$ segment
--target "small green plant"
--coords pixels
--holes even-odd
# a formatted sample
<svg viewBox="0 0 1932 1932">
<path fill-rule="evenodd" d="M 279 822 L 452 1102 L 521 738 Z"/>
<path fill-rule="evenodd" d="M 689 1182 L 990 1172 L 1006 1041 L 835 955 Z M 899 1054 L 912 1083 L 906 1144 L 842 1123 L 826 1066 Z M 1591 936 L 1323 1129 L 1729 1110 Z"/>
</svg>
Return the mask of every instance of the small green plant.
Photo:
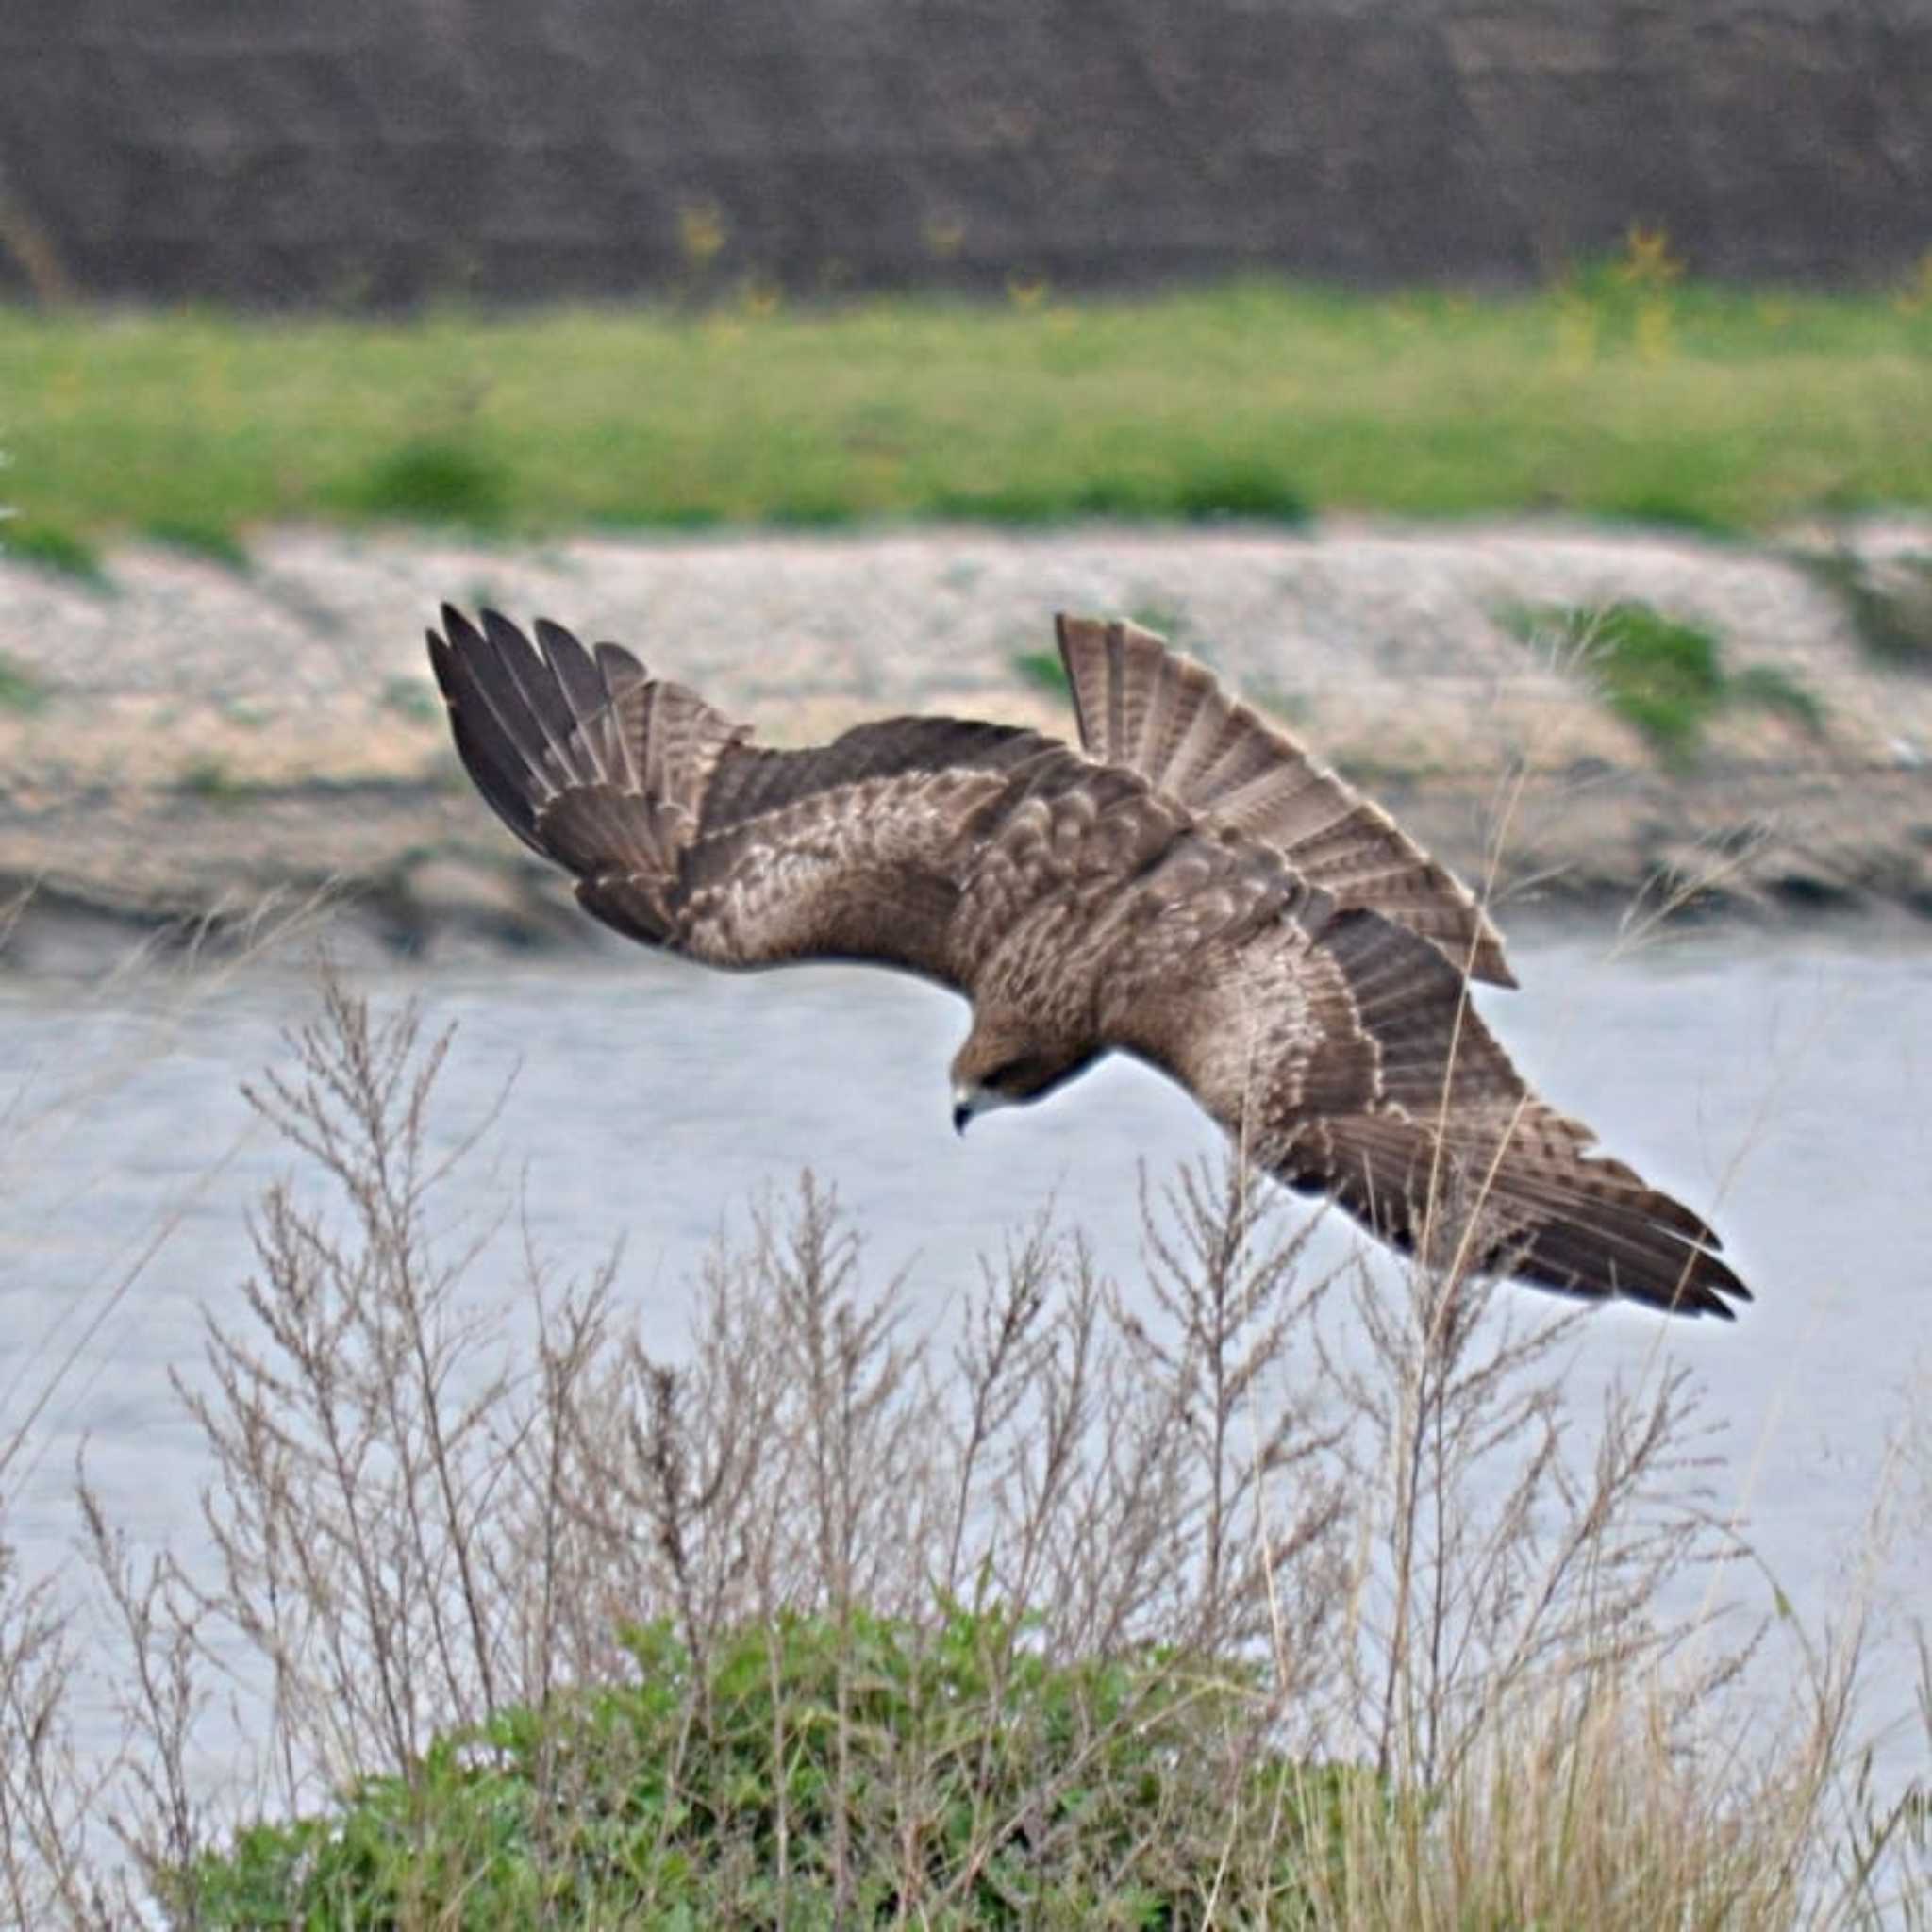
<svg viewBox="0 0 1932 1932">
<path fill-rule="evenodd" d="M 1580 264 L 1567 275 L 1557 293 L 1558 340 L 1566 361 L 1592 360 L 1601 349 L 1613 349 L 1653 365 L 1667 361 L 1678 349 L 1678 293 L 1685 269 L 1665 230 L 1631 224 L 1621 255 Z"/>
<path fill-rule="evenodd" d="M 1555 642 L 1558 651 L 1576 659 L 1600 682 L 1606 704 L 1641 734 L 1664 761 L 1679 768 L 1694 761 L 1707 725 L 1722 708 L 1739 705 L 1772 711 L 1815 734 L 1824 730 L 1824 706 L 1795 676 L 1774 666 L 1755 666 L 1734 675 L 1725 670 L 1716 636 L 1702 626 L 1675 620 L 1639 601 L 1623 601 L 1600 608 L 1519 608 L 1502 613 L 1502 621 L 1526 641 Z"/>
<path fill-rule="evenodd" d="M 347 505 L 366 515 L 425 523 L 491 527 L 505 522 L 511 505 L 508 479 L 503 469 L 464 443 L 441 440 L 417 440 L 385 456 L 344 492 Z"/>
<path fill-rule="evenodd" d="M 1646 604 L 1620 603 L 1603 610 L 1582 641 L 1603 683 L 1609 707 L 1637 728 L 1666 759 L 1682 760 L 1693 756 L 1704 731 L 1724 698 L 1724 678 L 1715 637 L 1705 628 L 1666 618 Z"/>
<path fill-rule="evenodd" d="M 20 714 L 30 714 L 42 709 L 47 701 L 46 688 L 35 673 L 0 653 L 0 709 Z"/>
<path fill-rule="evenodd" d="M 217 565 L 241 575 L 252 570 L 252 559 L 245 546 L 228 525 L 216 521 L 179 515 L 163 515 L 149 519 L 143 526 L 143 535 L 159 545 Z"/>
<path fill-rule="evenodd" d="M 1013 651 L 1008 659 L 1009 667 L 1022 681 L 1052 695 L 1065 697 L 1070 690 L 1065 669 L 1058 653 L 1044 650 Z"/>
<path fill-rule="evenodd" d="M 44 571 L 67 576 L 98 591 L 108 588 L 108 579 L 98 551 L 91 541 L 62 525 L 28 519 L 8 522 L 0 535 L 0 555 Z"/>
</svg>

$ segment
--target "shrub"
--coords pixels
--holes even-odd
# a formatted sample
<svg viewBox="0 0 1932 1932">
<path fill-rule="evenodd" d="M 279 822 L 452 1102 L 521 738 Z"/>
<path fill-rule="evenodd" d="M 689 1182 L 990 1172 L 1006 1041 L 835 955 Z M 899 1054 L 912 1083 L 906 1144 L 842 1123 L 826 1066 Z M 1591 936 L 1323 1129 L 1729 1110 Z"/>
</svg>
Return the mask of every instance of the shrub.
<svg viewBox="0 0 1932 1932">
<path fill-rule="evenodd" d="M 794 1614 L 732 1630 L 696 1657 L 663 1622 L 629 1635 L 637 1682 L 566 1696 L 549 1713 L 508 1709 L 467 1743 L 434 1746 L 418 1780 L 369 1779 L 326 1816 L 253 1829 L 197 1862 L 189 1886 L 202 1924 L 467 1922 L 814 1925 L 937 1922 L 957 1926 L 1181 1924 L 1195 1915 L 1203 1873 L 1221 1865 L 1242 1898 L 1271 1897 L 1280 1924 L 1306 1913 L 1302 1868 L 1331 1854 L 1328 1815 L 1357 1782 L 1344 1772 L 1304 1773 L 1274 1754 L 1249 1748 L 1254 1672 L 1221 1679 L 1154 1652 L 1060 1664 L 1020 1646 L 1001 1613 L 955 1611 L 934 1629 L 855 1612 L 845 1621 Z"/>
</svg>

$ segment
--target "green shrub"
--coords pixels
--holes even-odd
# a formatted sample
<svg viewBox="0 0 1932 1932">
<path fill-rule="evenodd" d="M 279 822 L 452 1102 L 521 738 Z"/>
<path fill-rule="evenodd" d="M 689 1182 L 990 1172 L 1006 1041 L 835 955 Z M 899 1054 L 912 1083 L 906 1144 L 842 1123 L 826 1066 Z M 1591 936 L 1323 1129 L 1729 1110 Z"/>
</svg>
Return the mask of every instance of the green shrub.
<svg viewBox="0 0 1932 1932">
<path fill-rule="evenodd" d="M 548 1716 L 513 1709 L 474 1740 L 439 1741 L 414 1778 L 366 1779 L 325 1815 L 249 1828 L 163 1888 L 171 1906 L 202 1925 L 589 1923 L 682 1925 L 1174 1925 L 1195 1923 L 1207 1874 L 1224 1870 L 1231 1901 L 1267 1902 L 1274 1923 L 1293 1924 L 1307 1901 L 1300 1872 L 1340 1848 L 1339 1807 L 1382 1804 L 1368 1774 L 1303 1770 L 1271 1754 L 1229 1748 L 1251 1734 L 1256 1684 L 1248 1672 L 1188 1669 L 1168 1653 L 1055 1665 L 1029 1651 L 1007 1618 L 957 1612 L 933 1632 L 856 1611 L 849 1619 L 791 1617 L 729 1632 L 708 1656 L 695 1658 L 662 1623 L 629 1637 L 637 1682 L 563 1697 Z"/>
</svg>

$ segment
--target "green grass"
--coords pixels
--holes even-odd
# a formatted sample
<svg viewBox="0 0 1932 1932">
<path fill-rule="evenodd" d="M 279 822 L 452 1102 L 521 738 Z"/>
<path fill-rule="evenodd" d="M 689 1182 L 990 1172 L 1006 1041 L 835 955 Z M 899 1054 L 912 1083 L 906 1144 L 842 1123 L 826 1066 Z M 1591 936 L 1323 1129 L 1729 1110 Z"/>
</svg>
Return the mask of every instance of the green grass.
<svg viewBox="0 0 1932 1932">
<path fill-rule="evenodd" d="M 223 524 L 185 516 L 160 515 L 148 520 L 141 533 L 147 541 L 243 575 L 252 569 L 252 560 L 245 545 L 230 527 Z"/>
<path fill-rule="evenodd" d="M 1645 486 L 1628 495 L 1613 499 L 1603 506 L 1603 513 L 1611 521 L 1673 529 L 1691 535 L 1724 540 L 1739 535 L 1739 525 L 1707 500 L 1667 486 Z"/>
<path fill-rule="evenodd" d="M 1252 517 L 1290 525 L 1318 508 L 1438 516 L 1546 508 L 1722 532 L 1762 527 L 1805 511 L 1881 504 L 1932 506 L 1932 446 L 1923 405 L 1932 363 L 1932 305 L 1886 296 L 1774 296 L 1605 274 L 1514 298 L 1365 297 L 1257 281 L 1135 300 L 978 306 L 911 296 L 817 310 L 578 309 L 501 315 L 435 312 L 414 321 L 250 318 L 198 312 L 108 317 L 0 311 L 13 494 L 44 525 L 100 535 L 173 523 L 229 530 L 277 518 L 405 519 L 511 530 L 774 521 L 815 528 L 858 518 L 947 515 L 1024 524 L 1075 517 Z"/>
<path fill-rule="evenodd" d="M 507 517 L 511 498 L 511 477 L 507 464 L 462 442 L 425 437 L 372 458 L 365 469 L 330 492 L 337 503 L 350 513 L 371 518 L 485 529 L 500 525 Z"/>
<path fill-rule="evenodd" d="M 1217 1861 L 1229 1913 L 1265 1898 L 1277 1924 L 1299 1921 L 1309 1861 L 1336 1857 L 1342 1808 L 1380 1803 L 1368 1773 L 1304 1769 L 1264 1753 L 1230 1774 L 1225 1757 L 1246 1720 L 1244 1675 L 1178 1673 L 1165 1657 L 1053 1665 L 1021 1650 L 997 1615 L 957 1615 L 935 1637 L 858 1611 L 848 1630 L 827 1616 L 741 1629 L 698 1660 L 661 1624 L 630 1637 L 639 1681 L 563 1698 L 549 1715 L 509 1711 L 478 1739 L 440 1740 L 412 1779 L 367 1778 L 324 1815 L 253 1826 L 161 1886 L 172 1922 L 211 1928 L 287 1924 L 883 1924 L 1130 1926 L 1192 1924 Z"/>
<path fill-rule="evenodd" d="M 1795 677 L 1774 666 L 1753 666 L 1734 674 L 1724 667 L 1717 636 L 1701 626 L 1670 618 L 1645 603 L 1627 600 L 1598 608 L 1540 607 L 1507 612 L 1506 621 L 1524 641 L 1554 645 L 1600 684 L 1606 704 L 1644 737 L 1662 761 L 1679 768 L 1695 761 L 1706 729 L 1721 709 L 1737 705 L 1769 710 L 1816 735 L 1824 727 L 1821 701 Z"/>
<path fill-rule="evenodd" d="M 0 556 L 25 562 L 36 568 L 73 578 L 96 590 L 106 589 L 108 583 L 99 552 L 92 542 L 59 522 L 24 518 L 0 526 Z"/>
</svg>

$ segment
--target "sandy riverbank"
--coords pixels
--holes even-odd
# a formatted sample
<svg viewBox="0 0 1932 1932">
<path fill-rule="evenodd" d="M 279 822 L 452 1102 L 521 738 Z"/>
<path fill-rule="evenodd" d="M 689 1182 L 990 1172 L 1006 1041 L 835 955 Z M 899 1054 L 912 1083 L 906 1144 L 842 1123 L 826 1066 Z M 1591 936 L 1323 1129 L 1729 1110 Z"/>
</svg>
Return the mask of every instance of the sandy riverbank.
<svg viewBox="0 0 1932 1932">
<path fill-rule="evenodd" d="M 1059 608 L 1131 614 L 1165 629 L 1366 786 L 1466 875 L 1492 871 L 1505 919 L 1572 905 L 1618 905 L 1662 878 L 1707 880 L 1706 904 L 1769 916 L 1880 908 L 1932 918 L 1932 677 L 1876 658 L 1849 601 L 1799 561 L 1801 552 L 1857 555 L 1876 582 L 1932 558 L 1932 525 L 1874 524 L 1754 546 L 1559 525 L 1395 526 L 1328 523 L 1307 534 L 1091 529 L 1027 536 L 956 528 L 822 538 L 584 539 L 524 547 L 293 529 L 258 534 L 246 574 L 152 548 L 116 552 L 103 588 L 0 561 L 0 903 L 15 903 L 3 957 L 28 972 L 124 953 L 131 932 L 241 919 L 267 894 L 300 895 L 329 885 L 373 941 L 407 950 L 570 941 L 580 926 L 558 882 L 505 837 L 457 772 L 421 648 L 421 629 L 444 596 L 621 639 L 780 742 L 803 741 L 897 709 L 951 710 L 1069 730 L 1061 699 L 1028 681 L 1017 659 L 1051 647 L 1050 614 Z M 1767 667 L 1818 700 L 1823 730 L 1741 705 L 1717 714 L 1694 767 L 1673 773 L 1603 704 L 1585 669 L 1524 643 L 1501 619 L 1515 605 L 1592 607 L 1635 598 L 1714 632 L 1728 674 Z"/>
</svg>

